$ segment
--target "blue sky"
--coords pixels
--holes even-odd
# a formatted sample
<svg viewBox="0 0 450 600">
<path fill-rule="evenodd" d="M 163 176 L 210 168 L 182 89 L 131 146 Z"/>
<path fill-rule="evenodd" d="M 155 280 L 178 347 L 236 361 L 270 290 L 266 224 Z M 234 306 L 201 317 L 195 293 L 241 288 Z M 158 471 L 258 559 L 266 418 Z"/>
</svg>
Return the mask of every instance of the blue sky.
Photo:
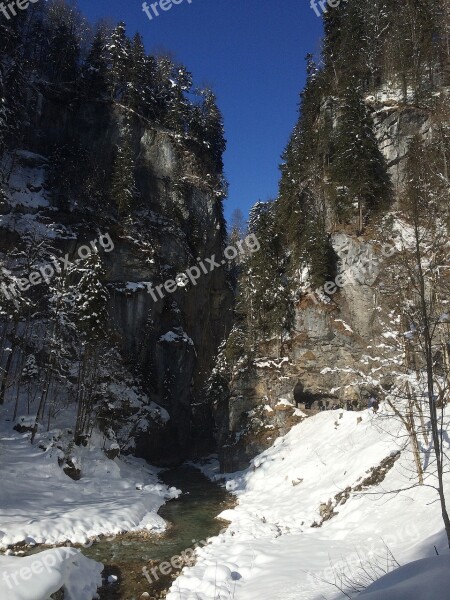
<svg viewBox="0 0 450 600">
<path fill-rule="evenodd" d="M 77 0 L 82 12 L 92 20 L 108 18 L 114 21 L 125 20 L 130 36 L 137 30 L 143 35 L 148 51 L 167 49 L 192 72 L 197 85 L 209 84 L 214 90 L 224 117 L 228 147 L 225 157 L 226 176 L 230 185 L 229 198 L 224 205 L 227 219 L 238 206 L 246 216 L 250 207 L 258 200 L 265 200 L 277 194 L 280 158 L 296 119 L 299 94 L 305 82 L 305 53 L 319 51 L 322 23 L 310 7 L 309 0 L 192 0 L 191 5 L 185 0 L 150 21 L 143 11 L 141 0 Z"/>
</svg>

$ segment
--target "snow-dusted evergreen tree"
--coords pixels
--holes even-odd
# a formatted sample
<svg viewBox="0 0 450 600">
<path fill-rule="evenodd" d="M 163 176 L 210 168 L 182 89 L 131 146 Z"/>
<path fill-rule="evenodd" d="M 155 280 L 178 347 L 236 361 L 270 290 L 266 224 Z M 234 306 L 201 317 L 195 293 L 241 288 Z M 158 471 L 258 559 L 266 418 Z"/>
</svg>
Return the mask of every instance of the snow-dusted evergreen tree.
<svg viewBox="0 0 450 600">
<path fill-rule="evenodd" d="M 140 114 L 144 112 L 144 101 L 146 81 L 146 56 L 145 49 L 142 37 L 139 33 L 136 33 L 132 41 L 130 51 L 129 58 L 130 68 L 129 66 L 128 84 L 125 96 L 125 101 L 129 107 Z"/>
<path fill-rule="evenodd" d="M 6 90 L 4 72 L 4 66 L 0 61 L 0 157 L 3 153 L 5 148 L 5 138 L 7 130 L 8 124 L 8 111 L 6 95 Z M 2 33 L 2 28 L 4 32 L 5 30 L 4 26 L 0 26 L 0 36 Z M 0 197 L 2 193 L 0 188 Z"/>
<path fill-rule="evenodd" d="M 75 81 L 79 74 L 81 51 L 81 46 L 84 42 L 89 32 L 89 28 L 85 20 L 75 6 L 68 3 L 63 0 L 51 0 L 45 10 L 45 33 L 47 40 L 47 53 L 43 58 L 50 80 L 59 83 L 66 83 Z"/>
<path fill-rule="evenodd" d="M 36 436 L 44 422 L 46 412 L 49 408 L 49 402 L 52 398 L 52 387 L 67 381 L 68 371 L 68 361 L 70 357 L 70 349 L 73 344 L 76 332 L 70 313 L 70 306 L 67 301 L 69 285 L 68 277 L 70 272 L 64 272 L 51 280 L 48 291 L 48 311 L 46 316 L 45 339 L 42 348 L 43 353 L 42 380 L 39 391 L 39 399 L 30 442 L 34 443 Z M 51 414 L 47 413 L 49 419 Z"/>
<path fill-rule="evenodd" d="M 16 139 L 21 137 L 21 121 L 23 117 L 24 105 L 25 75 L 25 66 L 23 58 L 23 43 L 22 39 L 24 27 L 24 18 L 22 14 L 12 22 L 0 23 L 0 158 L 4 151 L 10 138 Z M 0 183 L 3 181 L 3 172 L 0 176 Z"/>
<path fill-rule="evenodd" d="M 136 195 L 135 166 L 131 129 L 126 124 L 121 131 L 121 138 L 118 146 L 114 164 L 111 185 L 111 193 L 112 199 L 116 206 L 119 219 L 129 216 Z"/>
<path fill-rule="evenodd" d="M 340 222 L 355 220 L 354 215 L 358 215 L 358 230 L 362 230 L 369 216 L 388 206 L 391 195 L 391 186 L 385 160 L 380 151 L 373 129 L 371 118 L 356 79 L 346 89 L 342 98 L 342 106 L 338 124 L 333 136 L 334 148 L 334 154 L 331 165 L 331 172 L 335 187 L 335 208 L 337 216 Z"/>
<path fill-rule="evenodd" d="M 108 91 L 108 77 L 107 42 L 107 37 L 104 28 L 99 27 L 96 32 L 93 41 L 87 57 L 83 65 L 82 72 L 82 81 L 85 92 L 89 98 L 96 99 L 103 99 Z"/>
<path fill-rule="evenodd" d="M 112 99 L 120 101 L 127 88 L 127 82 L 130 70 L 130 53 L 131 51 L 129 39 L 126 34 L 126 26 L 124 22 L 120 22 L 112 32 L 111 37 L 106 46 L 109 56 L 110 61 L 109 78 L 109 86 L 110 94 Z"/>
<path fill-rule="evenodd" d="M 362 18 L 365 24 L 364 30 L 362 34 L 362 40 L 361 51 L 363 55 L 363 67 L 366 71 L 368 79 L 368 85 L 370 90 L 375 90 L 380 86 L 382 79 L 384 52 L 384 42 L 389 35 L 391 23 L 389 17 L 389 0 L 366 0 L 357 4 L 360 8 Z"/>
<path fill-rule="evenodd" d="M 157 84 L 158 79 L 157 72 L 157 62 L 154 56 L 145 55 L 142 75 L 144 82 L 142 94 L 142 107 L 143 115 L 150 120 L 157 122 L 159 118 L 160 106 L 160 100 L 158 99 Z"/>
<path fill-rule="evenodd" d="M 276 339 L 280 350 L 285 331 L 288 329 L 290 316 L 290 294 L 285 273 L 285 255 L 282 243 L 282 237 L 277 229 L 275 206 L 274 202 L 259 202 L 251 210 L 249 220 L 249 231 L 257 236 L 260 248 L 257 252 L 250 254 L 242 266 L 243 273 L 238 286 L 238 297 L 236 311 L 245 324 L 245 330 L 250 342 L 250 345 L 254 347 L 257 340 L 271 337 Z"/>
<path fill-rule="evenodd" d="M 284 243 L 290 252 L 289 272 L 292 277 L 300 265 L 307 266 L 310 276 L 312 286 L 317 287 L 324 283 L 332 272 L 332 263 L 331 250 L 326 229 L 325 187 L 323 169 L 327 166 L 329 158 L 329 148 L 327 138 L 331 128 L 327 111 L 321 112 L 321 104 L 324 92 L 323 74 L 319 73 L 311 55 L 307 55 L 307 82 L 301 97 L 300 116 L 283 156 L 279 196 L 276 207 L 278 227 L 284 239 Z"/>
<path fill-rule="evenodd" d="M 157 117 L 159 121 L 167 127 L 172 129 L 180 133 L 184 133 L 187 125 L 188 112 L 188 108 L 190 104 L 185 94 L 190 91 L 192 86 L 192 76 L 183 65 L 176 65 L 171 58 L 167 56 L 161 56 L 156 59 L 156 68 L 154 80 L 154 92 L 153 96 L 156 101 L 157 109 Z"/>
<path fill-rule="evenodd" d="M 223 163 L 222 159 L 226 146 L 223 117 L 221 112 L 217 104 L 217 100 L 215 95 L 211 89 L 207 88 L 202 91 L 202 125 L 203 139 L 208 149 L 212 156 L 214 166 L 217 171 L 221 172 L 223 168 Z"/>
<path fill-rule="evenodd" d="M 72 290 L 73 296 L 73 320 L 76 328 L 79 347 L 79 369 L 76 400 L 77 404 L 77 414 L 74 439 L 76 444 L 81 443 L 94 425 L 94 418 L 95 404 L 99 400 L 101 367 L 107 351 L 105 341 L 109 340 L 106 335 L 108 318 L 107 306 L 109 295 L 105 286 L 105 272 L 99 253 L 94 253 L 78 267 L 77 274 L 80 278 Z"/>
</svg>

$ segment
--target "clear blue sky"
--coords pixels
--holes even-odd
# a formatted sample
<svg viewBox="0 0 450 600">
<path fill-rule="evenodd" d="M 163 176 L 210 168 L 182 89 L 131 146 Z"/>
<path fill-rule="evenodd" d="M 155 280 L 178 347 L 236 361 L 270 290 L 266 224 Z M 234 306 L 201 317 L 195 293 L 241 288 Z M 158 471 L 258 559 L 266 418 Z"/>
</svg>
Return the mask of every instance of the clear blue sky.
<svg viewBox="0 0 450 600">
<path fill-rule="evenodd" d="M 299 94 L 305 82 L 305 54 L 319 51 L 322 23 L 310 7 L 309 0 L 192 0 L 191 5 L 185 0 L 150 21 L 142 10 L 142 0 L 77 0 L 82 12 L 92 20 L 108 17 L 114 21 L 125 20 L 130 36 L 137 30 L 143 35 L 148 51 L 167 49 L 192 72 L 197 85 L 209 84 L 214 90 L 224 117 L 228 147 L 225 157 L 226 176 L 230 186 L 229 198 L 224 205 L 227 219 L 238 206 L 247 217 L 249 208 L 258 200 L 265 200 L 277 194 L 280 158 L 296 119 Z"/>
</svg>

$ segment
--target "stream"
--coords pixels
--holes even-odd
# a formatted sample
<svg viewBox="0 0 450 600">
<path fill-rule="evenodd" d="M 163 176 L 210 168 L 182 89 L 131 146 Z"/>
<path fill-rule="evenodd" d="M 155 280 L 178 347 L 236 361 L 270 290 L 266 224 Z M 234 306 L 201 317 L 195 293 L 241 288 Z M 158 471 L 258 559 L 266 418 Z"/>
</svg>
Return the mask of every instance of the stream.
<svg viewBox="0 0 450 600">
<path fill-rule="evenodd" d="M 217 535 L 226 524 L 216 518 L 224 509 L 234 504 L 234 499 L 224 488 L 208 479 L 197 469 L 186 465 L 161 473 L 160 479 L 167 485 L 177 487 L 183 491 L 179 499 L 168 502 L 159 510 L 159 514 L 169 525 L 167 531 L 160 535 L 123 534 L 110 541 L 105 540 L 95 543 L 89 548 L 82 548 L 83 554 L 104 564 L 106 577 L 113 575 L 118 576 L 118 582 L 104 585 L 99 594 L 100 600 L 139 600 L 143 592 L 147 592 L 150 599 L 164 597 L 163 592 L 169 587 L 176 573 L 161 577 L 156 583 L 150 584 L 143 575 L 142 568 L 147 567 L 149 571 L 161 562 L 166 561 L 210 537 Z"/>
</svg>

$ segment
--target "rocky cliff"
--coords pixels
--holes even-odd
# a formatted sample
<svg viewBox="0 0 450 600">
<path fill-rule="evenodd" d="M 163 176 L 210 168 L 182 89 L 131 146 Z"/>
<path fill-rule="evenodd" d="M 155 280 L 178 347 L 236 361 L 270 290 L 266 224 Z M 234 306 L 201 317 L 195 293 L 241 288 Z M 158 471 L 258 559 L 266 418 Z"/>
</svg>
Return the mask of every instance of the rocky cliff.
<svg viewBox="0 0 450 600">
<path fill-rule="evenodd" d="M 396 92 L 385 89 L 375 96 L 367 96 L 366 103 L 371 112 L 372 126 L 387 167 L 394 192 L 392 209 L 358 236 L 347 226 L 334 226 L 328 234 L 335 259 L 335 272 L 328 285 L 315 289 L 306 281 L 301 266 L 294 276 L 296 289 L 292 301 L 293 320 L 291 329 L 281 340 L 269 338 L 258 343 L 255 358 L 243 357 L 228 373 L 228 383 L 216 404 L 216 416 L 222 469 L 231 472 L 244 468 L 253 457 L 271 445 L 276 437 L 283 435 L 296 423 L 319 410 L 341 407 L 350 411 L 365 407 L 374 389 L 369 385 L 355 385 L 355 379 L 363 379 L 371 367 L 369 355 L 373 354 L 373 349 L 384 342 L 382 321 L 389 322 L 390 300 L 384 295 L 390 259 L 402 246 L 405 226 L 397 206 L 404 190 L 406 161 L 411 140 L 416 136 L 429 141 L 433 135 L 432 113 L 425 108 L 400 101 Z M 379 377 L 389 380 L 389 369 Z"/>
<path fill-rule="evenodd" d="M 12 267 L 11 252 L 26 251 L 28 239 L 33 238 L 35 244 L 50 244 L 60 252 L 74 257 L 78 248 L 94 239 L 99 231 L 110 236 L 115 250 L 102 254 L 109 294 L 109 319 L 105 340 L 119 349 L 123 381 L 109 387 L 110 401 L 118 401 L 117 387 L 135 389 L 140 401 L 134 406 L 127 395 L 127 407 L 116 408 L 112 425 L 119 440 L 125 422 L 134 422 L 133 452 L 155 463 L 169 464 L 211 449 L 213 442 L 210 410 L 202 400 L 202 391 L 218 345 L 228 331 L 232 296 L 226 269 L 222 268 L 201 276 L 196 283 L 178 287 L 173 294 L 165 292 L 162 299 L 149 293 L 149 283 L 154 287 L 174 278 L 201 259 L 222 255 L 224 230 L 219 182 L 220 176 L 189 139 L 148 121 L 124 107 L 107 102 L 70 101 L 71 94 L 43 85 L 29 101 L 36 110 L 30 112 L 30 120 L 20 146 L 10 148 L 3 158 L 4 194 L 0 222 L 0 237 L 5 266 Z M 88 208 L 75 198 L 63 203 L 52 183 L 53 149 L 73 144 L 107 172 L 111 169 L 125 119 L 130 130 L 138 206 L 125 221 L 117 221 L 110 206 Z M 168 418 L 146 418 L 144 427 L 138 424 L 145 408 L 156 404 Z M 86 181 L 91 174 L 90 167 L 79 155 L 74 179 Z"/>
</svg>

